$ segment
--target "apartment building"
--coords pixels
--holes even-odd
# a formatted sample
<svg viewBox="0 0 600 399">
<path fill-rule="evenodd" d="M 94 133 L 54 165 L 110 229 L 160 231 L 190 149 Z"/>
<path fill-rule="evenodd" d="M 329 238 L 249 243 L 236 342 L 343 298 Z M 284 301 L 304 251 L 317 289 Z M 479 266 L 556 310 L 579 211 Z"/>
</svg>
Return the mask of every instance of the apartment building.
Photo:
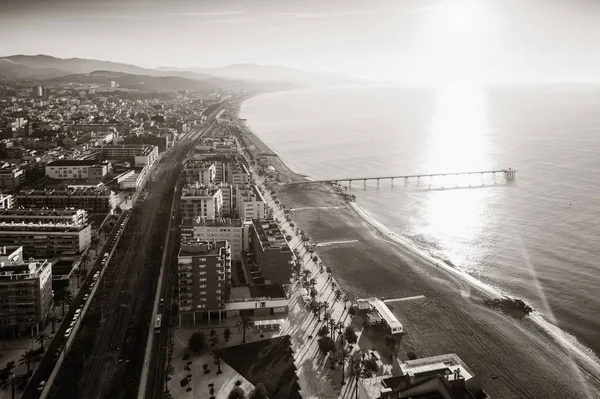
<svg viewBox="0 0 600 399">
<path fill-rule="evenodd" d="M 17 166 L 10 166 L 0 167 L 0 189 L 8 190 L 10 191 L 15 190 L 24 183 L 25 179 L 25 171 L 21 167 Z"/>
<path fill-rule="evenodd" d="M 101 181 L 104 176 L 108 173 L 108 164 L 101 164 L 94 160 L 77 160 L 71 159 L 69 160 L 59 160 L 50 162 L 46 165 L 45 170 L 46 176 L 52 179 L 67 180 L 81 179 L 91 181 Z"/>
<path fill-rule="evenodd" d="M 223 197 L 220 187 L 214 185 L 210 186 L 197 183 L 189 184 L 182 188 L 180 204 L 182 218 L 188 218 L 203 217 L 207 219 L 213 219 L 222 217 Z"/>
<path fill-rule="evenodd" d="M 14 197 L 13 195 L 0 193 L 0 209 L 9 209 L 13 207 L 14 205 Z"/>
<path fill-rule="evenodd" d="M 215 219 L 206 219 L 202 217 L 188 219 L 184 219 L 180 226 L 181 237 L 187 239 L 196 239 L 202 241 L 210 240 L 223 241 L 227 241 L 231 247 L 232 258 L 235 260 L 241 259 L 241 253 L 249 251 L 249 236 L 250 222 L 243 222 L 238 219 L 221 218 Z"/>
<path fill-rule="evenodd" d="M 291 269 L 293 262 L 293 253 L 279 227 L 274 220 L 264 220 L 254 219 L 252 222 L 252 228 L 250 232 L 250 246 L 266 284 L 289 284 L 291 276 Z"/>
<path fill-rule="evenodd" d="M 255 219 L 266 219 L 270 217 L 270 212 L 266 202 L 262 194 L 256 185 L 245 184 L 247 185 L 243 185 L 237 186 L 236 193 L 236 210 L 238 215 L 241 220 L 249 221 Z"/>
<path fill-rule="evenodd" d="M 64 252 L 82 252 L 90 245 L 91 235 L 91 225 L 86 223 L 76 225 L 64 223 L 40 223 L 34 224 L 33 222 L 23 223 L 10 223 L 0 222 L 0 246 L 8 246 L 23 245 L 26 255 L 38 258 L 45 258 L 58 255 Z"/>
<path fill-rule="evenodd" d="M 104 186 L 100 187 L 83 187 L 62 189 L 24 190 L 15 194 L 15 207 L 60 209 L 69 208 L 82 209 L 92 213 L 109 213 L 121 202 L 115 192 Z"/>
<path fill-rule="evenodd" d="M 23 261 L 22 256 L 16 258 L 6 251 L 3 246 L 0 250 L 0 328 L 3 334 L 13 337 L 17 337 L 24 333 L 29 333 L 33 336 L 38 334 L 44 326 L 52 306 L 52 273 L 50 263 L 46 260 L 37 260 Z"/>
<path fill-rule="evenodd" d="M 109 160 L 124 160 L 133 161 L 133 164 L 137 166 L 152 166 L 158 158 L 159 151 L 157 146 L 140 144 L 128 144 L 124 145 L 114 145 L 102 146 L 100 150 L 100 155 L 102 159 Z"/>
<path fill-rule="evenodd" d="M 61 223 L 69 225 L 75 225 L 86 224 L 88 221 L 88 214 L 85 210 L 72 208 L 66 209 L 23 208 L 15 208 L 13 209 L 0 209 L 0 223 L 3 222 L 7 224 L 14 223 L 23 223 L 27 224 L 31 223 L 35 224 L 54 223 Z"/>
<path fill-rule="evenodd" d="M 192 183 L 199 182 L 202 184 L 207 185 L 215 183 L 216 173 L 216 166 L 214 162 L 199 160 L 189 159 L 185 161 L 183 173 L 186 182 Z"/>
<path fill-rule="evenodd" d="M 213 321 L 221 320 L 224 315 L 224 307 L 229 293 L 231 282 L 231 248 L 227 241 L 206 241 L 195 239 L 182 241 L 180 251 L 178 255 L 179 325 L 195 325 L 196 321 L 204 320 Z"/>
</svg>

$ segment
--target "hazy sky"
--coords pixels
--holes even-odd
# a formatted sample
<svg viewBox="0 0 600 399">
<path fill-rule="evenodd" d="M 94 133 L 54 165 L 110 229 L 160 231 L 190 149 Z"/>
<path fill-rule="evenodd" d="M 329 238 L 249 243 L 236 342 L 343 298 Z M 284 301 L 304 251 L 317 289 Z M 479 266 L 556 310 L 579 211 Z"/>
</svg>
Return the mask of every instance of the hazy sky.
<svg viewBox="0 0 600 399">
<path fill-rule="evenodd" d="M 431 80 L 583 80 L 600 78 L 600 0 L 236 0 L 0 0 L 0 55 L 41 53 L 62 57 L 95 58 L 136 64 L 148 67 L 167 66 L 221 66 L 233 63 L 256 63 L 282 65 L 313 70 L 337 71 L 360 77 L 424 81 Z"/>
</svg>

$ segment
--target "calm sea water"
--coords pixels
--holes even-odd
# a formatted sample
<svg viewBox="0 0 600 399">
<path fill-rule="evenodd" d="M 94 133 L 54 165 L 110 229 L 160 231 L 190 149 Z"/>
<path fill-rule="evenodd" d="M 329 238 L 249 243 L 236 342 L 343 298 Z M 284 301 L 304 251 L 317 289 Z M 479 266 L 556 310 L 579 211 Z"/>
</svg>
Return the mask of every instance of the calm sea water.
<svg viewBox="0 0 600 399">
<path fill-rule="evenodd" d="M 504 292 L 527 300 L 548 320 L 574 336 L 597 355 L 600 351 L 600 87 L 565 87 L 484 89 L 458 84 L 435 90 L 396 88 L 336 88 L 284 92 L 261 95 L 245 101 L 240 115 L 248 120 L 248 125 L 297 172 L 306 174 L 314 179 L 329 178 L 478 171 L 511 167 L 518 170 L 516 181 L 507 183 L 502 175 L 432 178 L 391 183 L 354 182 L 352 189 L 357 195 L 359 205 L 393 231 L 440 259 L 447 261 Z"/>
</svg>

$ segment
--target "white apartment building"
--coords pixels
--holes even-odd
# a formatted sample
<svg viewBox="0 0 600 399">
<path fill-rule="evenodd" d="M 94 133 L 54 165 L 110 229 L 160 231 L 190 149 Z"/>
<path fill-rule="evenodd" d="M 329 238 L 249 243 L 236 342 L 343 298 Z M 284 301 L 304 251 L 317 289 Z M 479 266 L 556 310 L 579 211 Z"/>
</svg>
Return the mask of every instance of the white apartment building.
<svg viewBox="0 0 600 399">
<path fill-rule="evenodd" d="M 94 160 L 57 160 L 46 164 L 45 171 L 46 176 L 52 179 L 69 180 L 76 179 L 95 180 L 100 181 L 108 172 L 108 164 L 101 164 Z"/>
<path fill-rule="evenodd" d="M 242 186 L 238 186 L 236 192 L 236 205 L 239 218 L 244 221 L 250 221 L 254 219 L 267 219 L 271 216 L 266 202 L 260 191 L 256 185 L 247 184 Z"/>
<path fill-rule="evenodd" d="M 199 183 L 195 183 L 183 187 L 180 203 L 182 218 L 188 218 L 203 217 L 209 219 L 222 218 L 223 196 L 220 187 L 203 185 Z"/>
<path fill-rule="evenodd" d="M 188 240 L 195 239 L 202 241 L 216 240 L 217 241 L 227 241 L 231 246 L 231 251 L 233 259 L 237 260 L 241 259 L 241 253 L 249 251 L 249 231 L 251 224 L 250 222 L 243 222 L 238 219 L 230 219 L 226 218 L 216 219 L 206 219 L 202 217 L 198 217 L 193 219 L 184 219 L 180 225 L 181 237 Z"/>
</svg>

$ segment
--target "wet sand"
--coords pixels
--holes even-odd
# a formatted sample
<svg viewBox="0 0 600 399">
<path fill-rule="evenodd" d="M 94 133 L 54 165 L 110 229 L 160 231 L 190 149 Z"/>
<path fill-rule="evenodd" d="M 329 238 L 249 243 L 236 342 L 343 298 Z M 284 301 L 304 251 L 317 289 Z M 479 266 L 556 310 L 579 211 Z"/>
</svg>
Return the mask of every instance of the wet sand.
<svg viewBox="0 0 600 399">
<path fill-rule="evenodd" d="M 597 371 L 586 372 L 575 364 L 575 357 L 527 317 L 519 319 L 500 311 L 489 309 L 482 305 L 483 292 L 440 267 L 432 267 L 429 262 L 395 242 L 371 225 L 354 209 L 339 198 L 330 186 L 315 183 L 286 185 L 282 183 L 306 180 L 292 171 L 271 151 L 269 162 L 279 173 L 278 197 L 287 208 L 311 208 L 291 212 L 294 221 L 314 242 L 357 241 L 323 246 L 318 251 L 325 264 L 332 267 L 337 281 L 350 296 L 356 298 L 374 297 L 400 298 L 424 295 L 423 299 L 410 300 L 390 303 L 390 307 L 403 324 L 407 334 L 402 338 L 400 358 L 405 358 L 406 351 L 413 351 L 420 357 L 450 353 L 457 353 L 483 382 L 484 389 L 494 398 L 600 398 L 600 382 Z M 255 154 L 270 152 L 255 134 L 249 133 L 248 137 L 257 147 Z"/>
</svg>

